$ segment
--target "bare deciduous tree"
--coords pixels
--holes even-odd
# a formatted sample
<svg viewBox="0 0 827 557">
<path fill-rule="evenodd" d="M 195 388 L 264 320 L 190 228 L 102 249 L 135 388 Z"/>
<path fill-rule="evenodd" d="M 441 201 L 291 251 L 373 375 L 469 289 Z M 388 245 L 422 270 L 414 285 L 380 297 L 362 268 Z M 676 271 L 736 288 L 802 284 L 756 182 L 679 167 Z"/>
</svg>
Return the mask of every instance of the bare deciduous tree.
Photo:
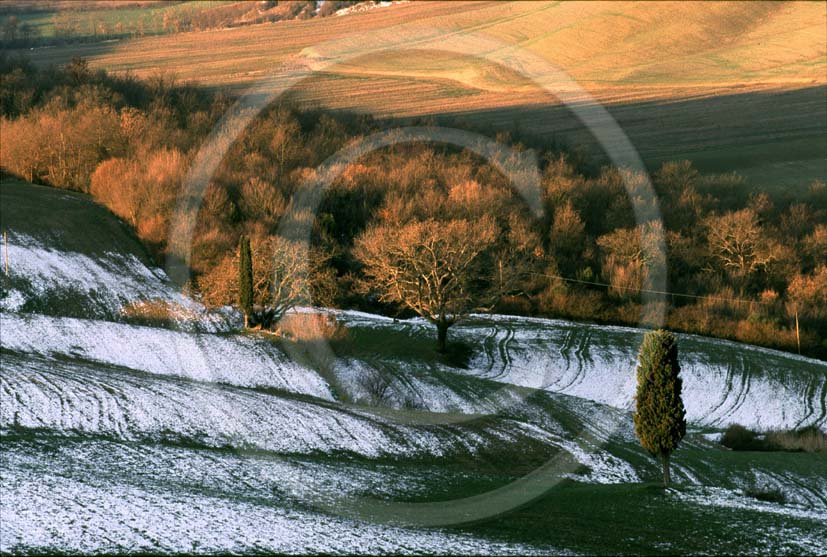
<svg viewBox="0 0 827 557">
<path fill-rule="evenodd" d="M 707 219 L 707 239 L 710 251 L 718 267 L 732 278 L 742 291 L 750 275 L 761 270 L 765 270 L 777 256 L 776 247 L 769 239 L 760 224 L 758 216 L 752 209 L 743 209 L 735 212 L 729 212 L 719 216 L 714 216 Z"/>
<path fill-rule="evenodd" d="M 656 240 L 664 235 L 661 222 L 649 222 L 630 229 L 619 229 L 598 238 L 597 243 L 602 253 L 602 268 L 604 276 L 611 283 L 611 292 L 621 298 L 637 297 L 641 289 L 651 288 L 655 273 L 661 271 L 665 264 L 665 255 Z"/>
<path fill-rule="evenodd" d="M 301 304 L 310 302 L 309 258 L 300 244 L 275 236 L 256 243 L 253 248 L 254 274 L 253 288 L 254 298 L 261 307 L 257 316 L 262 326 L 268 328 L 281 319 L 286 312 Z"/>
<path fill-rule="evenodd" d="M 365 273 L 371 287 L 378 291 L 382 301 L 400 303 L 437 325 L 439 350 L 445 350 L 448 328 L 481 304 L 489 301 L 487 295 L 473 289 L 473 283 L 491 272 L 481 268 L 482 259 L 479 255 L 496 244 L 498 228 L 491 217 L 484 217 L 472 222 L 461 218 L 440 223 L 434 220 L 416 221 L 403 226 L 384 224 L 370 228 L 356 240 L 354 254 L 365 266 Z"/>
<path fill-rule="evenodd" d="M 365 391 L 369 398 L 368 402 L 373 405 L 383 405 L 387 403 L 393 394 L 393 383 L 389 375 L 378 370 L 370 368 L 360 375 L 358 379 L 359 384 Z"/>
<path fill-rule="evenodd" d="M 270 328 L 279 322 L 286 313 L 296 307 L 316 301 L 311 294 L 313 290 L 324 289 L 332 279 L 327 263 L 329 257 L 319 250 L 306 251 L 301 244 L 276 236 L 251 238 L 254 312 L 251 316 L 251 325 Z M 238 254 L 227 257 L 199 279 L 199 286 L 207 303 L 214 305 L 232 304 L 238 293 L 238 277 L 235 271 L 238 267 Z"/>
</svg>

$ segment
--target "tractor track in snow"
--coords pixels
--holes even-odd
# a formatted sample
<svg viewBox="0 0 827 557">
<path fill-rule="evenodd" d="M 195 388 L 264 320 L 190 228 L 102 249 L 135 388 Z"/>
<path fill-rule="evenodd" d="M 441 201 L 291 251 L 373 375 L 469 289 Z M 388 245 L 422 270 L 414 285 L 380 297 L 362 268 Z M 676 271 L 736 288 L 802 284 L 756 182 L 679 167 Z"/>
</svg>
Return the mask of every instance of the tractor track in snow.
<svg viewBox="0 0 827 557">
<path fill-rule="evenodd" d="M 554 390 L 558 392 L 565 392 L 574 387 L 582 383 L 586 379 L 587 372 L 584 355 L 588 353 L 587 344 L 591 337 L 591 330 L 587 330 L 580 333 L 580 337 L 578 346 L 574 353 L 575 359 L 577 363 L 577 371 L 570 381 L 565 385 Z"/>
<path fill-rule="evenodd" d="M 807 493 L 804 497 L 811 506 L 816 507 L 827 508 L 827 494 L 823 493 L 818 489 L 812 487 L 806 484 L 800 479 L 787 472 L 783 473 L 773 473 L 772 476 L 783 479 L 781 483 L 788 482 L 794 485 L 802 492 Z"/>
<path fill-rule="evenodd" d="M 821 392 L 820 403 L 821 407 L 820 416 L 816 423 L 819 427 L 823 428 L 825 423 L 827 420 L 827 374 L 821 384 Z"/>
<path fill-rule="evenodd" d="M 549 386 L 558 389 L 561 382 L 568 374 L 571 368 L 571 349 L 577 336 L 574 330 L 569 330 L 566 334 L 565 338 L 559 351 L 565 362 L 565 367 Z M 554 365 L 549 362 L 550 367 Z"/>
<path fill-rule="evenodd" d="M 813 377 L 808 383 L 803 396 L 806 407 L 806 413 L 799 421 L 795 427 L 800 428 L 813 423 L 816 427 L 823 427 L 827 413 L 827 373 L 824 378 Z M 818 406 L 818 417 L 813 418 L 817 413 L 816 406 Z"/>
<path fill-rule="evenodd" d="M 727 417 L 735 415 L 736 411 L 740 409 L 745 402 L 749 392 L 752 376 L 743 357 L 739 357 L 741 373 L 739 379 L 739 388 L 734 400 L 726 411 L 726 414 L 720 419 L 722 420 Z M 729 392 L 731 393 L 732 389 L 730 388 Z M 722 423 L 719 419 L 719 425 Z"/>
<path fill-rule="evenodd" d="M 482 342 L 482 347 L 488 361 L 487 370 L 483 376 L 490 377 L 494 374 L 493 370 L 497 360 L 494 354 L 494 344 L 498 335 L 498 328 L 494 325 L 488 327 Z"/>
<path fill-rule="evenodd" d="M 509 352 L 510 344 L 514 337 L 514 328 L 509 326 L 506 329 L 506 334 L 500 341 L 498 347 L 503 363 L 502 368 L 497 377 L 503 377 L 509 374 L 512 361 Z"/>
<path fill-rule="evenodd" d="M 722 409 L 729 400 L 733 387 L 733 365 L 729 362 L 725 372 L 724 387 L 721 391 L 720 399 L 712 406 L 707 411 L 704 418 L 704 423 L 713 424 L 719 423 L 723 418 L 723 413 Z M 715 416 L 720 412 L 722 415 L 720 418 Z"/>
</svg>

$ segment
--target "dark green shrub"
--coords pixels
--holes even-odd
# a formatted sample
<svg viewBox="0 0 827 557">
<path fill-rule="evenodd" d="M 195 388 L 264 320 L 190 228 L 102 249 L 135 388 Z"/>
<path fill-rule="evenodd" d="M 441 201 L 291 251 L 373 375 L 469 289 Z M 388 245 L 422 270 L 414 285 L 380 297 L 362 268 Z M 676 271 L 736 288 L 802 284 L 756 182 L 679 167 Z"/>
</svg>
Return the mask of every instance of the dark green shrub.
<svg viewBox="0 0 827 557">
<path fill-rule="evenodd" d="M 796 430 L 772 430 L 767 432 L 762 436 L 738 424 L 732 424 L 727 429 L 720 440 L 721 444 L 731 449 L 741 451 L 777 451 L 800 452 L 823 452 L 827 450 L 827 435 L 816 427 L 810 426 Z"/>
<path fill-rule="evenodd" d="M 759 438 L 757 433 L 739 424 L 731 424 L 724 433 L 720 441 L 721 444 L 733 450 L 744 451 L 750 451 L 765 450 L 765 444 L 763 440 Z"/>
<path fill-rule="evenodd" d="M 753 486 L 745 489 L 744 494 L 755 499 L 762 501 L 774 503 L 783 504 L 786 502 L 786 497 L 780 489 L 768 487 L 757 487 Z"/>
</svg>

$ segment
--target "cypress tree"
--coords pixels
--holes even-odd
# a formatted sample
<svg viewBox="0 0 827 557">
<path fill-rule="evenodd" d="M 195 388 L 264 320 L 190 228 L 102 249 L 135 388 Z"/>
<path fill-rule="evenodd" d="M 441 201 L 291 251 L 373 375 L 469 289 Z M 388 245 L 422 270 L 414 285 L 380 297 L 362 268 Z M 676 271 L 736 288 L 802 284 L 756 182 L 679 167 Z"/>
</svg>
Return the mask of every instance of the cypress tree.
<svg viewBox="0 0 827 557">
<path fill-rule="evenodd" d="M 686 433 L 685 410 L 681 396 L 682 382 L 679 376 L 680 370 L 676 337 L 668 331 L 658 330 L 646 334 L 641 345 L 637 375 L 636 410 L 634 414 L 635 430 L 642 447 L 662 462 L 664 486 L 668 486 L 670 481 L 669 462 L 670 456 Z"/>
<path fill-rule="evenodd" d="M 246 329 L 249 325 L 249 318 L 253 308 L 252 277 L 252 268 L 251 251 L 249 237 L 241 236 L 239 243 L 239 285 L 238 298 L 239 308 L 244 314 L 244 325 Z"/>
</svg>

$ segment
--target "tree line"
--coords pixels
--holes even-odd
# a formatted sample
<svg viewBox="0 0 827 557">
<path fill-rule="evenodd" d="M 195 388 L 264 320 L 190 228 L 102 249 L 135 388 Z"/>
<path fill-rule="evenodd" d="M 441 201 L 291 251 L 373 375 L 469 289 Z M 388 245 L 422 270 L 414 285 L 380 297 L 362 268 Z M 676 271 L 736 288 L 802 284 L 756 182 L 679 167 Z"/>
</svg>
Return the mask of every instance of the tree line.
<svg viewBox="0 0 827 557">
<path fill-rule="evenodd" d="M 278 307 L 277 293 L 292 291 L 292 300 L 397 314 L 420 314 L 436 323 L 443 344 L 450 325 L 471 311 L 493 311 L 632 324 L 645 320 L 640 292 L 653 284 L 652 270 L 661 262 L 653 238 L 665 237 L 668 291 L 680 294 L 665 298 L 666 327 L 796 351 L 827 357 L 827 185 L 816 181 L 793 198 L 754 191 L 736 174 L 700 174 L 689 161 L 667 162 L 651 175 L 664 220 L 637 223 L 626 187 L 643 188 L 644 178 L 617 168 L 586 169 L 564 151 L 531 144 L 541 150 L 544 217 L 535 218 L 498 169 L 467 150 L 425 143 L 397 145 L 371 153 L 345 169 L 327 191 L 313 220 L 309 259 L 293 239 L 279 235 L 281 218 L 291 211 L 294 196 L 326 158 L 351 141 L 388 127 L 366 116 L 304 109 L 282 102 L 268 108 L 235 141 L 206 189 L 192 248 L 192 286 L 209 304 L 237 304 L 240 237 L 249 238 L 254 307 Z M 226 94 L 206 92 L 159 73 L 146 81 L 93 70 L 80 59 L 60 68 L 37 69 L 23 59 L 3 57 L 0 62 L 3 145 L 0 161 L 3 171 L 33 182 L 86 192 L 124 219 L 159 258 L 176 256 L 166 244 L 170 221 L 185 174 L 198 148 L 232 101 Z M 526 148 L 517 137 L 500 134 L 497 139 L 517 151 Z M 292 258 L 313 262 L 297 277 Z M 290 289 L 282 280 L 302 284 Z"/>
</svg>

